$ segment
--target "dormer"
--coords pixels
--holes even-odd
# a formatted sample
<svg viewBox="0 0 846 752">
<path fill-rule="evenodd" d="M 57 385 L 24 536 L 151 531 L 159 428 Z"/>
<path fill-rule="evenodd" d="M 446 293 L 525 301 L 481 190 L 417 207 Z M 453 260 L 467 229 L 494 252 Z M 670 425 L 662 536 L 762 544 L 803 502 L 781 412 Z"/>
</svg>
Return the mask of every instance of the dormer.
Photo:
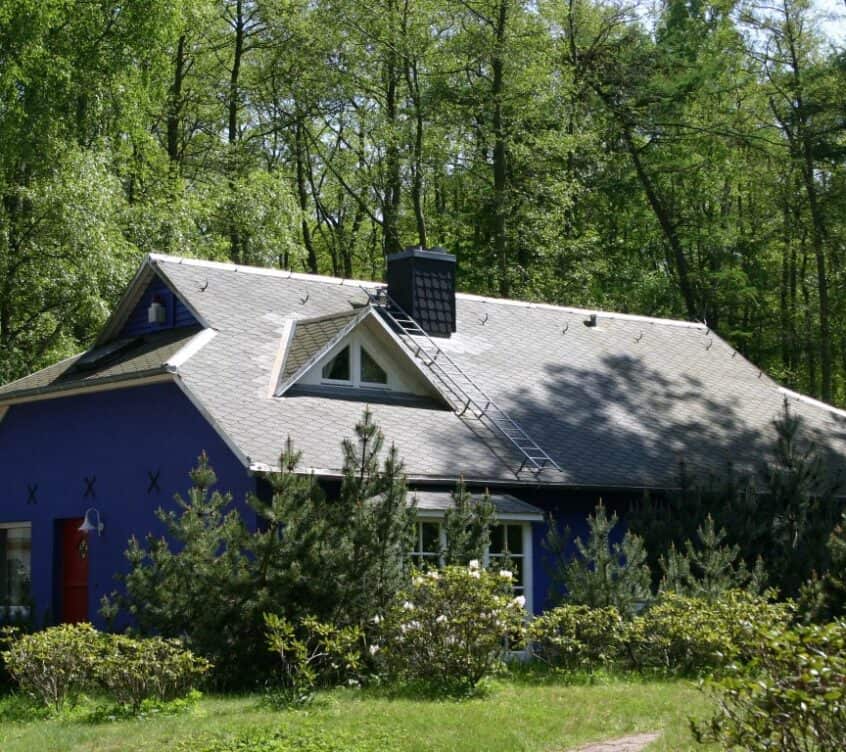
<svg viewBox="0 0 846 752">
<path fill-rule="evenodd" d="M 374 309 L 368 308 L 316 318 L 293 321 L 286 338 L 285 349 L 276 396 L 281 396 L 291 390 L 342 397 L 365 398 L 373 400 L 409 397 L 428 399 L 442 406 L 447 406 L 438 390 L 415 361 L 396 340 L 395 336 Z"/>
</svg>

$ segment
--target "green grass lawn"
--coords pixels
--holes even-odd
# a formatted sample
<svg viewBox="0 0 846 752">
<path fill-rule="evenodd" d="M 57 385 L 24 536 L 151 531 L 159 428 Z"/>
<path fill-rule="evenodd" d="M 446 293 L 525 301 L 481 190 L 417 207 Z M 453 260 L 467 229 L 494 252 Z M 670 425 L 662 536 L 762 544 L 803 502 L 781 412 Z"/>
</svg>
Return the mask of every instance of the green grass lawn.
<svg viewBox="0 0 846 752">
<path fill-rule="evenodd" d="M 649 747 L 650 752 L 707 749 L 694 743 L 688 730 L 688 717 L 703 718 L 709 710 L 707 698 L 689 681 L 643 681 L 614 678 L 596 684 L 530 683 L 512 680 L 491 682 L 484 696 L 460 701 L 434 701 L 389 697 L 376 692 L 348 689 L 323 693 L 305 710 L 275 711 L 262 704 L 260 696 L 206 696 L 197 705 L 178 714 L 135 719 L 94 722 L 84 709 L 49 720 L 18 720 L 18 704 L 11 698 L 0 699 L 0 751 L 11 752 L 166 750 L 206 749 L 216 739 L 253 735 L 266 737 L 279 730 L 295 739 L 315 736 L 332 741 L 331 750 L 342 750 L 348 746 L 374 750 L 468 752 L 563 751 L 580 744 L 643 731 L 662 731 L 661 739 Z M 261 752 L 268 747 L 258 746 L 237 748 Z"/>
</svg>

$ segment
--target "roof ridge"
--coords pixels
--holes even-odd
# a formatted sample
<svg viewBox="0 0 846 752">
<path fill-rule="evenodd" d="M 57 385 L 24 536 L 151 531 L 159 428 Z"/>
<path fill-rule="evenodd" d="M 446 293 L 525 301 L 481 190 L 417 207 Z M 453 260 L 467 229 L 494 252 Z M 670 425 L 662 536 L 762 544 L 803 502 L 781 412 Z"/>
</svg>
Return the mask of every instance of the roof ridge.
<svg viewBox="0 0 846 752">
<path fill-rule="evenodd" d="M 296 323 L 301 324 L 314 323 L 342 317 L 352 317 L 358 314 L 361 309 L 352 307 L 350 309 L 322 315 L 318 316 L 294 319 Z"/>
<path fill-rule="evenodd" d="M 213 268 L 224 270 L 324 284 L 365 287 L 375 287 L 384 286 L 383 282 L 309 274 L 271 268 L 244 265 L 193 258 L 151 253 L 148 257 L 155 263 L 160 261 L 185 265 Z M 623 313 L 598 309 L 591 309 L 514 299 L 497 298 L 456 291 L 456 297 L 460 299 L 495 304 L 561 311 L 582 315 L 596 314 L 600 317 L 697 329 L 708 328 L 703 323 L 675 319 Z"/>
<path fill-rule="evenodd" d="M 209 260 L 155 253 L 150 253 L 149 257 L 152 263 L 162 262 L 210 268 L 258 275 L 284 278 L 317 283 L 360 287 L 364 286 L 378 286 L 384 283 L 364 280 L 341 278 L 325 275 L 316 275 L 266 267 L 261 267 L 214 261 Z"/>
<path fill-rule="evenodd" d="M 822 401 L 782 386 L 777 386 L 778 391 L 788 397 L 794 398 L 799 401 L 824 410 L 843 418 L 846 418 L 846 410 L 841 409 Z"/>
<path fill-rule="evenodd" d="M 497 298 L 468 293 L 457 292 L 456 297 L 468 300 L 501 305 L 516 306 L 549 310 L 562 311 L 577 314 L 589 315 L 594 314 L 601 317 L 675 326 L 685 328 L 706 329 L 707 325 L 701 322 L 693 322 L 684 320 L 623 313 L 598 309 L 583 308 L 506 298 Z"/>
</svg>

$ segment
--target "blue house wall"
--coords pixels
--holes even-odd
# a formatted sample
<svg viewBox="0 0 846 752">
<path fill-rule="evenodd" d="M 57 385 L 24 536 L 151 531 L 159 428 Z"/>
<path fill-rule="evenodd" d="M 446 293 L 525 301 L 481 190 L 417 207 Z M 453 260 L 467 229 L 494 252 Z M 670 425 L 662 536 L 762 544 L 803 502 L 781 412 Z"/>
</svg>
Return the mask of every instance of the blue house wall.
<svg viewBox="0 0 846 752">
<path fill-rule="evenodd" d="M 102 536 L 89 533 L 88 614 L 96 625 L 105 626 L 98 613 L 100 598 L 116 588 L 114 575 L 127 569 L 124 554 L 129 537 L 164 532 L 153 514 L 158 507 L 173 505 L 174 493 L 185 493 L 190 486 L 188 475 L 201 451 L 206 451 L 219 479 L 218 490 L 231 492 L 241 506 L 247 493 L 255 490 L 255 480 L 175 384 L 160 384 L 12 405 L 0 425 L 0 522 L 30 522 L 32 526 L 32 594 L 37 622 L 59 620 L 61 581 L 58 530 L 60 520 L 82 516 L 90 506 L 99 510 L 105 527 Z M 92 495 L 86 496 L 86 478 L 95 478 Z M 151 488 L 150 474 L 158 475 L 158 490 Z M 35 489 L 34 500 L 30 499 L 29 489 Z"/>
<path fill-rule="evenodd" d="M 155 276 L 148 285 L 141 298 L 127 318 L 127 319 L 117 338 L 124 338 L 133 337 L 173 328 L 192 326 L 199 323 L 180 298 L 173 293 L 160 277 Z M 166 311 L 166 320 L 160 324 L 148 322 L 148 310 L 154 299 L 163 304 Z"/>
</svg>

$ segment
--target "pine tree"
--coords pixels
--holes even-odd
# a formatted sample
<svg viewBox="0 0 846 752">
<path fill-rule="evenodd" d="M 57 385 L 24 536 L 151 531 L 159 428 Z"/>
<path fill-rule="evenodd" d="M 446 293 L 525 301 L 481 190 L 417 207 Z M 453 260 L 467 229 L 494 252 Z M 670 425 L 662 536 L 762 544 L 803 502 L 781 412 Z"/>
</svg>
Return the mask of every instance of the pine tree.
<svg viewBox="0 0 846 752">
<path fill-rule="evenodd" d="M 490 543 L 490 532 L 494 520 L 495 510 L 487 489 L 480 499 L 474 500 L 461 477 L 455 490 L 451 493 L 453 507 L 447 511 L 444 517 L 444 525 L 446 541 L 443 558 L 446 565 L 465 565 L 473 559 L 481 561 Z"/>
<path fill-rule="evenodd" d="M 633 615 L 638 608 L 651 599 L 651 573 L 646 563 L 646 552 L 641 538 L 627 531 L 619 544 L 610 542 L 611 533 L 618 523 L 616 512 L 609 518 L 601 501 L 588 521 L 590 532 L 586 542 L 577 537 L 575 543 L 578 553 L 567 566 L 564 572 L 564 580 L 570 601 L 595 607 L 615 606 L 624 615 Z"/>
<path fill-rule="evenodd" d="M 665 557 L 659 558 L 663 574 L 660 590 L 712 600 L 717 598 L 728 590 L 747 587 L 752 584 L 753 576 L 740 557 L 740 546 L 725 545 L 726 533 L 723 529 L 717 530 L 713 518 L 709 515 L 697 531 L 697 544 L 687 539 L 684 553 L 678 551 L 673 544 Z"/>
<path fill-rule="evenodd" d="M 407 579 L 413 542 L 415 515 L 414 505 L 407 502 L 407 487 L 403 464 L 394 445 L 390 447 L 383 461 L 384 436 L 381 430 L 373 421 L 371 411 L 367 408 L 355 428 L 355 440 L 345 439 L 343 443 L 344 463 L 340 497 L 329 516 L 340 548 L 349 550 L 349 564 L 336 575 L 345 588 L 339 598 L 339 613 L 352 623 L 366 624 L 374 615 L 382 613 Z"/>
</svg>

